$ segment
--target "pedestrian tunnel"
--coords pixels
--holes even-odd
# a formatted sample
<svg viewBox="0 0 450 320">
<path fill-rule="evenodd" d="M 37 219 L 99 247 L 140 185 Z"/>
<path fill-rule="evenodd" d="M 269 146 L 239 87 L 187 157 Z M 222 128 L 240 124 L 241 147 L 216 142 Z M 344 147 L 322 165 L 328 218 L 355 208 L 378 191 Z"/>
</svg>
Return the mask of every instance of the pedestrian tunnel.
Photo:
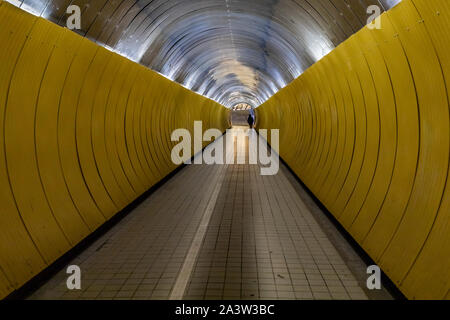
<svg viewBox="0 0 450 320">
<path fill-rule="evenodd" d="M 391 298 L 396 294 L 384 289 L 375 294 L 366 287 L 368 260 L 379 266 L 396 290 L 409 299 L 450 299 L 450 125 L 449 102 L 450 66 L 450 3 L 446 0 L 378 0 L 270 1 L 216 0 L 210 1 L 146 0 L 138 1 L 0 0 L 0 299 L 27 292 L 29 298 L 258 299 L 364 299 Z M 254 114 L 256 129 L 247 128 L 237 133 L 268 139 L 257 147 L 282 160 L 275 174 L 262 176 L 261 163 L 249 163 L 248 139 L 223 146 L 226 156 L 231 149 L 244 164 L 194 162 L 228 136 L 232 123 L 247 126 L 248 112 Z M 86 275 L 86 288 L 69 292 L 65 286 L 65 268 L 30 292 L 26 291 L 54 266 L 77 264 Z M 180 129 L 193 140 L 183 162 L 193 156 L 192 166 L 173 162 L 173 151 L 179 142 L 173 133 Z M 216 133 L 205 139 L 194 139 L 209 130 Z M 364 250 L 363 260 L 353 248 Z M 82 244 L 88 248 L 80 253 L 76 250 Z M 194 126 L 201 121 L 201 132 Z"/>
</svg>

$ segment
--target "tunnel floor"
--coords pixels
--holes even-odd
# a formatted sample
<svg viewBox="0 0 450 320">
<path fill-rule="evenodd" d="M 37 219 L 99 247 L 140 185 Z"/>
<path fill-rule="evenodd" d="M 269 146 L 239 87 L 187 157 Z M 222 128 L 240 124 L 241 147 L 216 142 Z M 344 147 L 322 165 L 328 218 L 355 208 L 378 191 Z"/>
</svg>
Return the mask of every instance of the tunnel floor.
<svg viewBox="0 0 450 320">
<path fill-rule="evenodd" d="M 154 192 L 139 206 L 66 265 L 78 265 L 82 271 L 81 290 L 68 290 L 66 269 L 61 270 L 27 298 L 32 299 L 172 299 L 357 299 L 393 299 L 386 289 L 370 291 L 366 288 L 367 266 L 339 231 L 308 195 L 299 183 L 282 163 L 278 174 L 271 176 L 260 176 L 259 165 L 204 165 L 188 165 Z M 245 151 L 235 143 L 238 157 L 246 157 Z"/>
</svg>

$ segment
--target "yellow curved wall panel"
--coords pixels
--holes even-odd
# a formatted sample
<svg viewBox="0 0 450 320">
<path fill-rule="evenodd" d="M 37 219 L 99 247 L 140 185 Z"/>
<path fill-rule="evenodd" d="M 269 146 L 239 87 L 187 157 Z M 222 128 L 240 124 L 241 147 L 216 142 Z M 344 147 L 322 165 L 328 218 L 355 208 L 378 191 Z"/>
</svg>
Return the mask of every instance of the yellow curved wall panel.
<svg viewBox="0 0 450 320">
<path fill-rule="evenodd" d="M 66 39 L 67 32 L 62 32 L 55 35 L 57 42 L 50 55 L 46 68 L 45 74 L 43 75 L 35 114 L 35 137 L 37 161 L 44 190 L 51 208 L 64 231 L 71 245 L 75 244 L 88 234 L 90 230 L 89 226 L 74 204 L 67 187 L 65 179 L 61 169 L 61 164 L 60 159 L 57 153 L 58 147 L 58 121 L 59 101 L 64 84 L 65 77 L 70 63 L 70 56 L 65 54 L 65 50 L 76 49 L 67 46 L 64 50 L 61 45 Z"/>
<path fill-rule="evenodd" d="M 448 172 L 449 156 L 449 112 L 446 88 L 441 67 L 429 36 L 413 3 L 409 1 L 404 3 L 402 7 L 402 12 L 394 10 L 388 14 L 393 20 L 400 39 L 404 47 L 410 63 L 416 85 L 416 89 L 419 106 L 420 141 L 419 156 L 414 186 L 401 223 L 381 258 L 381 261 L 393 278 L 403 279 L 420 252 L 421 248 L 426 240 L 436 217 L 441 201 L 443 189 L 445 185 Z M 403 280 L 397 280 L 398 285 Z"/>
<path fill-rule="evenodd" d="M 450 284 L 450 189 L 449 182 L 450 124 L 449 118 L 450 48 L 450 4 L 445 0 L 404 0 L 381 17 L 381 29 L 362 29 L 305 72 L 297 79 L 258 108 L 259 128 L 280 128 L 280 154 L 296 173 L 409 299 L 448 299 Z"/>
<path fill-rule="evenodd" d="M 2 58 L 0 64 L 0 200 L 2 207 L 0 218 L 0 298 L 4 297 L 27 282 L 105 222 L 176 168 L 171 161 L 171 150 L 175 143 L 169 140 L 175 128 L 188 128 L 193 134 L 193 120 L 203 120 L 204 130 L 213 127 L 224 131 L 228 126 L 228 112 L 225 107 L 196 94 L 144 67 L 115 54 L 68 30 L 31 15 L 9 4 L 0 1 L 0 54 Z"/>
<path fill-rule="evenodd" d="M 379 112 L 376 123 L 379 127 L 379 140 L 378 151 L 376 146 L 368 148 L 378 152 L 372 157 L 376 160 L 376 164 L 372 178 L 364 179 L 371 182 L 362 206 L 358 209 L 343 222 L 344 226 L 354 231 L 354 237 L 359 240 L 364 237 L 374 218 L 379 211 L 388 189 L 391 180 L 396 148 L 396 107 L 391 82 L 391 77 L 387 68 L 379 67 L 385 65 L 385 61 L 379 49 L 371 43 L 376 41 L 366 28 L 359 34 L 358 43 L 365 56 L 375 89 L 377 108 Z M 366 153 L 366 156 L 371 156 Z"/>
<path fill-rule="evenodd" d="M 104 222 L 105 218 L 98 205 L 93 198 L 90 191 L 85 183 L 78 156 L 76 142 L 76 109 L 80 94 L 82 82 L 86 69 L 90 65 L 85 60 L 85 56 L 80 52 L 83 41 L 67 30 L 68 35 L 67 43 L 68 47 L 65 53 L 70 64 L 68 71 L 65 76 L 63 88 L 59 101 L 58 112 L 58 130 L 57 134 L 59 145 L 58 151 L 61 164 L 61 171 L 65 178 L 67 187 L 75 206 L 76 206 L 91 230 L 94 230 Z"/>
<path fill-rule="evenodd" d="M 31 237 L 18 210 L 17 204 L 11 189 L 10 177 L 6 168 L 5 141 L 4 132 L 5 116 L 5 106 L 8 99 L 10 84 L 18 58 L 30 32 L 37 19 L 33 18 L 26 19 L 21 15 L 14 15 L 0 7 L 0 21 L 4 24 L 11 25 L 13 28 L 0 28 L 0 37 L 4 42 L 0 48 L 2 59 L 0 66 L 0 108 L 0 202 L 2 204 L 2 214 L 0 214 L 0 224 L 2 228 L 0 235 L 0 265 L 1 269 L 0 290 L 2 297 L 12 291 L 45 267 L 45 262 L 41 253 Z M 0 2 L 0 6 L 5 5 Z"/>
<path fill-rule="evenodd" d="M 120 180 L 117 176 L 120 172 L 114 170 L 110 162 L 106 144 L 106 111 L 109 106 L 111 92 L 111 88 L 120 66 L 114 56 L 110 57 L 99 82 L 103 84 L 98 88 L 93 105 L 92 114 L 92 123 L 91 128 L 93 153 L 96 167 L 108 193 L 113 200 L 116 207 L 123 208 L 133 197 L 132 192 L 127 193 L 128 182 L 124 179 Z"/>
<path fill-rule="evenodd" d="M 22 218 L 33 239 L 43 254 L 46 262 L 53 262 L 54 258 L 62 254 L 69 249 L 69 241 L 49 204 L 41 182 L 40 174 L 35 151 L 35 124 L 36 102 L 39 96 L 40 87 L 52 47 L 48 42 L 51 38 L 49 25 L 43 19 L 38 19 L 33 27 L 21 52 L 11 79 L 8 97 L 5 107 L 5 126 L 4 130 L 6 161 L 11 183 L 11 188 Z M 36 50 L 37 46 L 41 50 Z"/>
<path fill-rule="evenodd" d="M 407 275 L 404 280 L 404 285 L 407 293 L 412 295 L 429 286 L 433 287 L 439 295 L 446 294 L 446 299 L 450 299 L 450 277 L 449 273 L 450 259 L 450 185 L 447 177 L 446 187 L 442 196 L 440 207 L 433 225 L 433 227 L 414 264 Z M 439 1 L 413 1 L 423 19 L 427 22 L 425 26 L 436 50 L 446 83 L 448 97 L 450 78 L 450 35 L 447 28 L 450 24 L 450 2 L 443 0 Z M 447 277 L 435 277 L 436 274 L 440 274 L 447 275 Z M 422 297 L 419 293 L 418 297 Z"/>
</svg>

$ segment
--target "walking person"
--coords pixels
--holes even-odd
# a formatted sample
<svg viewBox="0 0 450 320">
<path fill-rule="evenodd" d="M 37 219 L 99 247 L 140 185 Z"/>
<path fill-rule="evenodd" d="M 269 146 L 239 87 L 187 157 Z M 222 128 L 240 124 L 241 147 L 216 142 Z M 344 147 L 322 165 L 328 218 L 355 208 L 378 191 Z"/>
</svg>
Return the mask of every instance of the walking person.
<svg viewBox="0 0 450 320">
<path fill-rule="evenodd" d="M 250 113 L 247 120 L 247 121 L 249 125 L 250 129 L 251 129 L 253 128 L 254 120 L 252 115 Z"/>
</svg>

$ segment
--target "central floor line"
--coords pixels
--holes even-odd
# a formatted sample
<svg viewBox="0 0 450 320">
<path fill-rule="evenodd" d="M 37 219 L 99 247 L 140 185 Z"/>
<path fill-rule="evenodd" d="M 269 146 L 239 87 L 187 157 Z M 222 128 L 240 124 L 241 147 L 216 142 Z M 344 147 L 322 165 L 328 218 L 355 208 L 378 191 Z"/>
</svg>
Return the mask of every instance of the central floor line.
<svg viewBox="0 0 450 320">
<path fill-rule="evenodd" d="M 223 167 L 217 178 L 217 182 L 209 200 L 201 221 L 193 241 L 187 255 L 176 281 L 170 296 L 169 300 L 182 300 L 188 284 L 188 283 L 193 271 L 194 267 L 196 261 L 205 236 L 210 220 L 216 204 L 219 193 L 222 187 L 227 167 L 227 164 L 222 166 Z"/>
</svg>

